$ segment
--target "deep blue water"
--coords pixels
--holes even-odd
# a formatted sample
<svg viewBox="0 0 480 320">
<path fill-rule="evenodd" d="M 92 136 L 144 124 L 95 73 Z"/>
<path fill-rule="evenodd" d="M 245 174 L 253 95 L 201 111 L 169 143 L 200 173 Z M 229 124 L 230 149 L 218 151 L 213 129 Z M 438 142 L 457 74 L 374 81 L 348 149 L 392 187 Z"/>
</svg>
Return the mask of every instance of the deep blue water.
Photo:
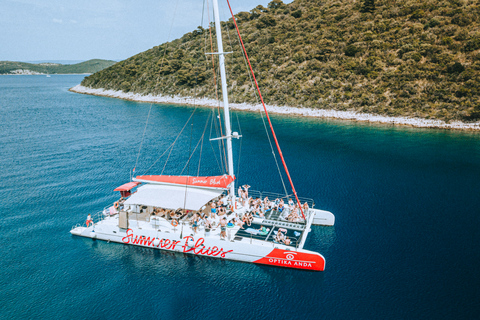
<svg viewBox="0 0 480 320">
<path fill-rule="evenodd" d="M 112 190 L 127 181 L 135 164 L 150 105 L 68 92 L 69 88 L 81 82 L 83 76 L 52 76 L 48 78 L 41 76 L 0 76 L 0 165 L 2 176 L 0 187 L 1 238 L 0 281 L 0 319 L 11 319 L 350 319 L 476 319 L 480 310 L 480 277 L 478 269 L 480 258 L 480 133 L 420 129 L 281 116 L 271 116 L 299 195 L 316 199 L 316 207 L 332 211 L 336 217 L 335 227 L 314 227 L 304 247 L 322 253 L 327 261 L 325 272 L 316 273 L 190 256 L 72 237 L 69 232 L 73 225 L 84 222 L 86 214 L 96 212 L 118 197 Z M 255 113 L 238 113 L 233 116 L 235 131 L 241 123 L 242 144 L 236 143 L 238 182 L 251 184 L 252 189 L 281 192 L 282 188 L 259 115 Z M 153 105 L 136 173 L 143 173 L 172 142 L 192 112 L 192 107 Z M 210 109 L 200 108 L 178 142 L 165 169 L 165 173 L 178 173 L 198 141 Z M 206 141 L 203 150 L 201 174 L 219 174 L 218 155 Z M 164 166 L 160 160 L 148 173 L 159 174 Z M 196 158 L 184 173 L 197 174 Z"/>
</svg>

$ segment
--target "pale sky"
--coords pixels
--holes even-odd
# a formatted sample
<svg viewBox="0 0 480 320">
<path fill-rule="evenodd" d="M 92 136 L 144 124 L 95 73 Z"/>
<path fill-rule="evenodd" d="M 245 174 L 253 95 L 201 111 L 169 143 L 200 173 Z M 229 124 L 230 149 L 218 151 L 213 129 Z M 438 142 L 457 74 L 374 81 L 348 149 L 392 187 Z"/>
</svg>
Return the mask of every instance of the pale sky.
<svg viewBox="0 0 480 320">
<path fill-rule="evenodd" d="M 203 4 L 205 0 L 0 0 L 0 61 L 73 60 L 105 59 L 122 60 L 160 44 L 177 38 L 201 25 Z M 229 0 L 234 13 L 250 10 L 260 4 L 266 7 L 271 0 Z M 226 0 L 219 0 L 221 19 L 226 20 L 230 17 Z M 294 0 L 284 0 L 283 3 L 290 3 Z"/>
</svg>

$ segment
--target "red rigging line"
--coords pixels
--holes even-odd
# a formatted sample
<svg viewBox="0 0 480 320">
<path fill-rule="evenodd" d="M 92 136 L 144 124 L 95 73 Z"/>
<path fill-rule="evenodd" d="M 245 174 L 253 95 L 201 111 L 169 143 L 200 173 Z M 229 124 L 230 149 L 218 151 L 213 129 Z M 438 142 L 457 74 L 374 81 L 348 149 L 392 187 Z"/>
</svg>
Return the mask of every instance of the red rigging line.
<svg viewBox="0 0 480 320">
<path fill-rule="evenodd" d="M 226 0 L 230 10 L 232 17 L 240 42 L 251 72 L 253 78 L 262 104 L 274 139 L 276 145 L 288 178 L 297 202 L 299 206 L 302 216 L 306 220 L 301 204 L 299 200 L 296 192 L 284 158 L 279 144 L 274 130 L 260 90 L 254 73 L 247 53 L 241 36 L 237 25 L 236 20 L 230 5 L 229 0 Z"/>
</svg>

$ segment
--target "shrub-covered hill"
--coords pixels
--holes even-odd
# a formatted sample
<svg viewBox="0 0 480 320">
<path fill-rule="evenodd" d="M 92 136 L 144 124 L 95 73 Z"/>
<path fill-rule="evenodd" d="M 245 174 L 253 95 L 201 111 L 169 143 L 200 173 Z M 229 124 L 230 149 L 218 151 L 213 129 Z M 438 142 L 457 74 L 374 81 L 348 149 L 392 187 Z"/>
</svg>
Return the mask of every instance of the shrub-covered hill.
<svg viewBox="0 0 480 320">
<path fill-rule="evenodd" d="M 93 59 L 75 64 L 70 64 L 66 65 L 55 63 L 45 63 L 35 64 L 22 62 L 8 61 L 0 61 L 0 74 L 12 74 L 25 72 L 29 71 L 33 73 L 50 74 L 72 74 L 93 73 L 99 71 L 116 63 L 116 61 L 96 59 Z"/>
<path fill-rule="evenodd" d="M 472 121 L 480 118 L 480 3 L 476 0 L 364 0 L 298 0 L 286 5 L 279 0 L 274 0 L 266 8 L 259 6 L 248 12 L 241 12 L 236 15 L 243 38 L 267 104 L 327 109 L 348 110 L 393 116 L 413 116 L 432 119 Z M 87 87 L 112 89 L 135 93 L 208 97 L 215 97 L 210 56 L 204 54 L 211 51 L 208 27 L 199 27 L 179 39 L 150 49 L 86 78 L 81 84 Z M 225 50 L 235 52 L 226 56 L 229 77 L 230 96 L 234 102 L 256 102 L 235 32 L 232 20 L 222 23 L 227 32 Z"/>
</svg>

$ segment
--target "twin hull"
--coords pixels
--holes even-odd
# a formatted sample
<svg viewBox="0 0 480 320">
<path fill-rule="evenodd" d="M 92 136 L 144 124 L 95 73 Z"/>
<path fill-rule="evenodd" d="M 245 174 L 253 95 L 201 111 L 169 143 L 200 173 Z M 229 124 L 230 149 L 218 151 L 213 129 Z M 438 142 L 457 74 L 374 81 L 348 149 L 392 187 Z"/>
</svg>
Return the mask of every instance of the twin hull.
<svg viewBox="0 0 480 320">
<path fill-rule="evenodd" d="M 316 271 L 323 271 L 325 267 L 325 260 L 323 256 L 318 253 L 302 249 L 291 248 L 281 245 L 277 245 L 273 243 L 254 240 L 244 238 L 240 240 L 221 240 L 215 237 L 204 237 L 200 235 L 184 235 L 180 236 L 179 232 L 150 232 L 137 228 L 121 229 L 99 223 L 92 227 L 78 227 L 70 231 L 74 235 L 109 241 L 182 253 L 206 256 L 216 258 L 254 263 L 268 265 Z"/>
</svg>

